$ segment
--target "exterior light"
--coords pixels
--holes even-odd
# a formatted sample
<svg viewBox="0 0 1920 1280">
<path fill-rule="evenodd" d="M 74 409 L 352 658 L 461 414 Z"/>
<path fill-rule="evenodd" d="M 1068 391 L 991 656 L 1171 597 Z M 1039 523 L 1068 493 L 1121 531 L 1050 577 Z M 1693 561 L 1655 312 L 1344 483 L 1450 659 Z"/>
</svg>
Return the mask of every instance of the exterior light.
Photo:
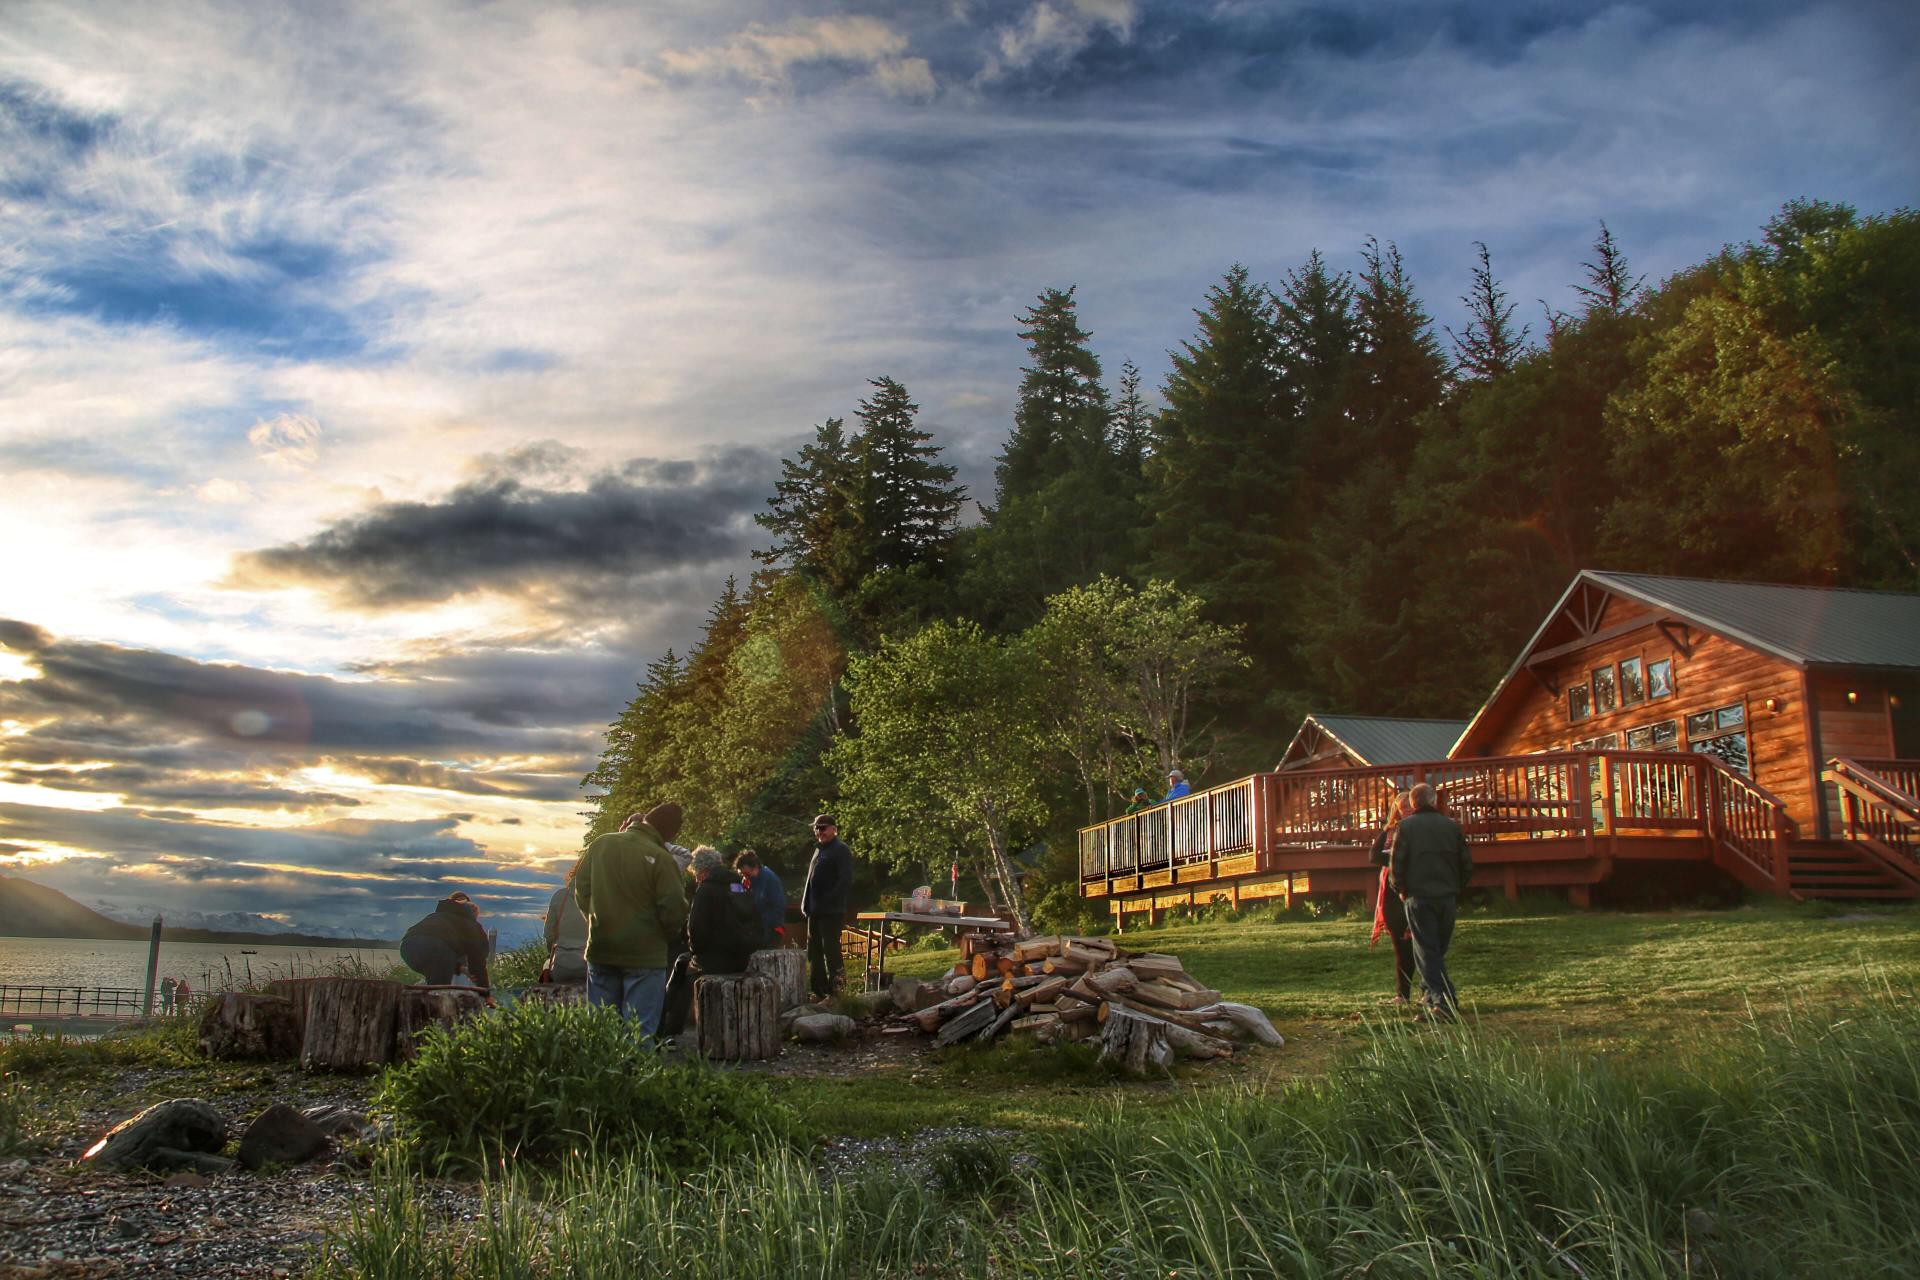
<svg viewBox="0 0 1920 1280">
<path fill-rule="evenodd" d="M 1857 691 L 1849 690 L 1846 694 L 1846 699 L 1849 704 L 1857 704 L 1859 695 Z"/>
<path fill-rule="evenodd" d="M 1784 701 L 1778 697 L 1769 697 L 1764 700 L 1764 709 L 1770 713 L 1776 714 L 1780 711 Z"/>
</svg>

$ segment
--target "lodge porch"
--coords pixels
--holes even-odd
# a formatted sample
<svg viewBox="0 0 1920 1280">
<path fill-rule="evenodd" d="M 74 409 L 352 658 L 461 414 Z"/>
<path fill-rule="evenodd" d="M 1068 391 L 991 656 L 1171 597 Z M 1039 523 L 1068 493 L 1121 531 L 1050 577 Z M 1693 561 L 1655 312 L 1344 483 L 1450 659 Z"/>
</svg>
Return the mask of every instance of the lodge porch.
<svg viewBox="0 0 1920 1280">
<path fill-rule="evenodd" d="M 1709 866 L 1754 890 L 1791 897 L 1914 898 L 1920 888 L 1920 761 L 1830 759 L 1820 777 L 1836 797 L 1843 822 L 1830 839 L 1807 838 L 1782 800 L 1711 754 L 1580 750 L 1320 771 L 1257 774 L 1079 831 L 1079 860 L 1083 895 L 1107 900 L 1122 926 L 1126 915 L 1224 899 L 1232 903 L 1374 890 L 1378 873 L 1368 862 L 1373 837 L 1396 793 L 1421 781 L 1431 783 L 1472 844 L 1476 868 L 1473 884 L 1516 897 L 1522 889 L 1563 890 L 1576 905 L 1588 905 L 1592 888 L 1630 867 Z"/>
</svg>

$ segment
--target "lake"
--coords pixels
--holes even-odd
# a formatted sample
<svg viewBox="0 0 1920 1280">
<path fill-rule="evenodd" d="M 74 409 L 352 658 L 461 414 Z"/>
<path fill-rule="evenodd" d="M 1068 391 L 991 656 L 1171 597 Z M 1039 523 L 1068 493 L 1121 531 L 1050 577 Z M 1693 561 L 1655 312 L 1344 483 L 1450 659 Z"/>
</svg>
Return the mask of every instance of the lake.
<svg viewBox="0 0 1920 1280">
<path fill-rule="evenodd" d="M 364 964 L 382 976 L 400 961 L 397 949 L 191 943 L 162 941 L 156 983 L 166 976 L 186 979 L 197 993 L 245 985 L 273 978 L 331 973 L 344 964 Z M 149 944 L 147 940 L 117 941 L 0 937 L 0 984 L 138 988 L 144 985 Z"/>
</svg>

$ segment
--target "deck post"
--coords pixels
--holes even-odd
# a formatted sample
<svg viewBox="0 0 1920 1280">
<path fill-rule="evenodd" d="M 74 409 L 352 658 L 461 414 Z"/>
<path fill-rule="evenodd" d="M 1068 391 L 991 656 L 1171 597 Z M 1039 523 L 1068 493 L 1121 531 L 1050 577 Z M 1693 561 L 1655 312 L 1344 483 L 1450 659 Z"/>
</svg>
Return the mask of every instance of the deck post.
<svg viewBox="0 0 1920 1280">
<path fill-rule="evenodd" d="M 1517 865 L 1509 861 L 1503 869 L 1503 887 L 1505 900 L 1509 902 L 1517 901 L 1518 895 L 1518 884 Z"/>
<path fill-rule="evenodd" d="M 151 1016 L 156 984 L 158 961 L 158 954 L 161 940 L 162 924 L 162 917 L 156 914 L 152 923 L 147 971 L 142 1011 L 142 1018 Z M 79 1012 L 80 994 L 76 989 L 76 1016 Z"/>
</svg>

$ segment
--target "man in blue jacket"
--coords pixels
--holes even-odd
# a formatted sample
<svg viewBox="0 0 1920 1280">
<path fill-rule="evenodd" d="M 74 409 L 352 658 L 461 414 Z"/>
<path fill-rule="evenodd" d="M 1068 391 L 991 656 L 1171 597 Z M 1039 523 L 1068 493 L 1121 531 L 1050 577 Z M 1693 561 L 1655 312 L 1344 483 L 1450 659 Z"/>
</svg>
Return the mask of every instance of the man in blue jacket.
<svg viewBox="0 0 1920 1280">
<path fill-rule="evenodd" d="M 1174 769 L 1168 775 L 1168 792 L 1162 799 L 1161 803 L 1167 803 L 1187 796 L 1191 791 L 1191 786 L 1180 769 Z"/>
<path fill-rule="evenodd" d="M 837 824 L 830 815 L 822 813 L 812 823 L 816 846 L 807 874 L 801 908 L 807 924 L 807 947 L 812 994 L 823 999 L 833 994 L 840 983 L 843 965 L 840 936 L 847 912 L 852 868 L 850 849 L 837 837 Z"/>
<path fill-rule="evenodd" d="M 749 887 L 763 927 L 760 945 L 763 949 L 783 947 L 785 940 L 784 928 L 787 899 L 780 877 L 770 868 L 763 864 L 755 851 L 749 848 L 741 851 L 734 860 L 734 869 Z"/>
</svg>

